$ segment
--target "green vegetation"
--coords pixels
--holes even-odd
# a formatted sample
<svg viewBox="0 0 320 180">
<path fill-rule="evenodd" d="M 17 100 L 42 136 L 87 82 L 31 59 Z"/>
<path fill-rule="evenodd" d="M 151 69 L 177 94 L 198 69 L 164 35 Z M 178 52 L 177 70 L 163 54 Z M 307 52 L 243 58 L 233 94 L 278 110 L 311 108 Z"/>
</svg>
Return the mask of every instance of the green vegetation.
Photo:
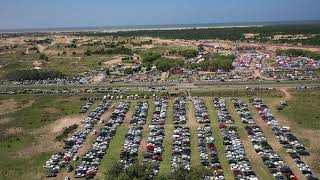
<svg viewBox="0 0 320 180">
<path fill-rule="evenodd" d="M 12 109 L 4 114 L 0 115 L 1 124 L 0 129 L 0 175 L 2 180 L 21 179 L 43 179 L 43 169 L 42 167 L 45 161 L 47 160 L 55 149 L 42 151 L 30 152 L 31 148 L 36 148 L 40 142 L 37 135 L 40 129 L 49 123 L 66 115 L 77 114 L 85 102 L 81 102 L 77 96 L 67 95 L 0 95 L 1 104 L 5 105 L 9 99 L 16 101 L 18 105 L 17 109 Z M 22 130 L 12 133 L 8 133 L 10 129 L 20 129 Z M 2 120 L 8 118 L 11 120 L 3 124 Z"/>
<path fill-rule="evenodd" d="M 152 40 L 146 40 L 148 41 L 134 42 L 129 43 L 134 46 L 138 46 L 147 45 L 151 45 L 152 44 Z"/>
<path fill-rule="evenodd" d="M 320 53 L 316 52 L 309 51 L 305 50 L 297 49 L 289 49 L 287 50 L 277 50 L 276 53 L 278 55 L 283 55 L 291 57 L 300 57 L 298 56 L 304 57 L 308 57 L 313 59 L 320 60 Z"/>
<path fill-rule="evenodd" d="M 76 124 L 74 124 L 70 126 L 66 128 L 65 127 L 62 133 L 56 137 L 56 140 L 61 141 L 67 138 L 69 134 L 78 128 L 78 125 Z"/>
<path fill-rule="evenodd" d="M 187 49 L 185 50 L 179 51 L 179 55 L 180 55 L 188 59 L 188 58 L 192 58 L 197 56 L 198 55 L 198 51 L 196 50 L 191 49 Z"/>
<path fill-rule="evenodd" d="M 15 81 L 24 80 L 42 80 L 58 78 L 62 78 L 65 76 L 61 73 L 53 70 L 16 70 L 18 71 L 13 71 L 7 74 L 7 78 L 10 80 L 17 80 Z"/>
<path fill-rule="evenodd" d="M 154 64 L 156 66 L 159 71 L 167 71 L 174 68 L 183 66 L 184 65 L 184 61 L 176 59 L 164 58 L 160 56 L 162 55 L 156 52 L 148 51 L 150 52 L 143 53 L 142 56 L 142 60 L 143 66 L 147 67 L 148 71 Z"/>
<path fill-rule="evenodd" d="M 295 24 L 273 25 L 267 25 L 259 27 L 258 26 L 246 27 L 237 27 L 215 28 L 188 29 L 164 30 L 148 30 L 126 31 L 115 32 L 111 33 L 103 32 L 96 33 L 90 32 L 81 32 L 75 33 L 75 35 L 82 36 L 117 36 L 128 37 L 141 36 L 158 37 L 168 39 L 182 39 L 191 40 L 210 39 L 233 40 L 233 41 L 237 40 L 246 41 L 250 40 L 260 42 L 286 43 L 295 44 L 300 43 L 304 45 L 320 45 L 320 23 L 308 24 Z M 273 35 L 299 35 L 302 34 L 309 36 L 305 39 L 286 39 L 272 40 Z M 258 34 L 254 37 L 246 40 L 244 34 L 249 33 Z"/>
<path fill-rule="evenodd" d="M 196 64 L 197 63 L 190 64 L 189 67 L 193 69 L 200 68 L 201 70 L 208 71 L 215 71 L 219 70 L 228 71 L 232 70 L 233 68 L 232 64 L 235 58 L 234 56 L 229 56 L 231 55 L 226 56 L 226 55 L 215 54 L 210 60 L 206 60 Z"/>
<path fill-rule="evenodd" d="M 155 61 L 161 57 L 161 54 L 156 52 L 149 51 L 141 54 L 142 58 L 142 62 L 145 67 L 152 66 L 152 65 L 154 62 Z"/>
<path fill-rule="evenodd" d="M 133 54 L 132 50 L 123 46 L 119 47 L 117 47 L 110 49 L 100 49 L 90 52 L 92 51 L 88 50 L 84 53 L 87 55 L 93 54 L 106 55 L 120 54 L 131 55 Z"/>
<path fill-rule="evenodd" d="M 39 59 L 46 61 L 48 61 L 49 60 L 48 56 L 44 55 L 45 54 L 40 54 Z"/>
<path fill-rule="evenodd" d="M 82 103 L 77 96 L 71 95 L 63 95 L 47 94 L 45 95 L 17 95 L 11 96 L 1 95 L 0 99 L 5 101 L 10 98 L 19 99 L 26 99 L 24 102 L 23 108 L 21 108 L 16 111 L 0 115 L 0 118 L 11 118 L 12 121 L 0 126 L 0 130 L 10 127 L 18 127 L 34 129 L 35 128 L 39 128 L 67 115 L 77 114 L 83 105 L 83 101 Z M 1 134 L 0 137 L 5 136 L 4 134 Z"/>
<path fill-rule="evenodd" d="M 161 58 L 157 60 L 154 63 L 155 67 L 156 66 L 158 70 L 163 72 L 172 69 L 179 67 L 182 67 L 184 65 L 184 61 L 175 59 L 165 58 Z"/>
<path fill-rule="evenodd" d="M 146 180 L 156 179 L 167 180 L 199 180 L 203 179 L 204 176 L 210 175 L 210 171 L 201 166 L 192 167 L 190 171 L 185 170 L 184 168 L 180 168 L 176 171 L 168 174 L 169 175 L 159 175 L 154 178 L 151 178 L 152 173 L 147 169 L 151 169 L 152 164 L 134 164 L 124 171 L 120 171 L 123 169 L 123 165 L 120 163 L 114 163 L 108 172 L 108 177 L 105 178 L 108 180 L 114 179 L 119 180 L 127 179 Z"/>
<path fill-rule="evenodd" d="M 37 40 L 28 40 L 27 42 L 35 44 L 49 44 L 54 40 L 47 38 L 43 39 Z"/>
<path fill-rule="evenodd" d="M 289 106 L 280 112 L 282 114 L 286 116 L 292 122 L 297 124 L 297 126 L 310 129 L 315 129 L 320 130 L 320 125 L 319 121 L 320 117 L 320 111 L 318 110 L 320 106 L 320 91 L 318 90 L 305 90 L 301 91 L 291 91 L 293 98 L 288 100 L 287 103 L 288 101 Z"/>
<path fill-rule="evenodd" d="M 225 155 L 225 146 L 223 143 L 223 138 L 220 130 L 218 124 L 219 124 L 217 119 L 218 117 L 217 111 L 216 110 L 213 104 L 212 98 L 206 98 L 208 97 L 204 98 L 203 99 L 206 105 L 211 123 L 212 129 L 213 132 L 212 132 L 215 139 L 215 144 L 217 148 L 218 155 L 224 174 L 226 179 L 234 180 L 234 175 L 231 169 L 230 168 L 229 162 L 226 156 Z"/>
</svg>

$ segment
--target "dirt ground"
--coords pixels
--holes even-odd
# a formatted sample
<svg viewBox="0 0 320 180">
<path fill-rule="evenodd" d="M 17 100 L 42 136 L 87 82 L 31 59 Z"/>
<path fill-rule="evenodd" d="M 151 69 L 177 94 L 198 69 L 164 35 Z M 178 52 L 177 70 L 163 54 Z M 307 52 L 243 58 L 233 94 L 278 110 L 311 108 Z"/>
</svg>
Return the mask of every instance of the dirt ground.
<svg viewBox="0 0 320 180">
<path fill-rule="evenodd" d="M 68 116 L 54 122 L 53 124 L 49 125 L 51 132 L 56 133 L 54 132 L 59 132 L 64 129 L 62 128 L 68 127 L 74 124 L 78 124 L 79 126 L 81 123 L 81 119 L 82 121 L 85 117 L 85 115 L 74 115 L 72 116 Z"/>
<path fill-rule="evenodd" d="M 35 141 L 29 146 L 24 149 L 23 149 L 16 154 L 18 158 L 30 158 L 37 154 L 44 152 L 49 152 L 53 150 L 62 149 L 63 145 L 63 142 L 59 142 L 55 140 L 55 138 L 63 129 L 64 128 L 70 126 L 74 124 L 80 124 L 82 119 L 86 116 L 84 115 L 75 115 L 73 116 L 68 116 L 58 120 L 50 124 L 43 128 L 36 130 L 32 132 L 31 133 L 37 137 L 37 140 Z M 11 130 L 12 132 L 17 131 L 17 129 L 13 129 L 15 130 Z"/>
<path fill-rule="evenodd" d="M 3 114 L 4 114 L 16 111 L 18 109 L 18 105 L 16 101 L 13 99 L 9 99 L 7 100 L 1 100 L 0 103 L 0 115 Z"/>
<path fill-rule="evenodd" d="M 122 57 L 120 56 L 116 56 L 114 57 L 112 58 L 114 59 L 107 61 L 103 62 L 103 64 L 109 66 L 123 62 L 122 61 Z"/>
<path fill-rule="evenodd" d="M 0 118 L 0 125 L 9 123 L 9 122 L 13 120 L 13 118 L 5 117 L 7 118 Z"/>
<path fill-rule="evenodd" d="M 18 128 L 10 128 L 6 130 L 6 134 L 9 135 L 21 134 L 22 133 L 26 131 L 22 128 L 20 127 L 16 127 Z"/>
</svg>

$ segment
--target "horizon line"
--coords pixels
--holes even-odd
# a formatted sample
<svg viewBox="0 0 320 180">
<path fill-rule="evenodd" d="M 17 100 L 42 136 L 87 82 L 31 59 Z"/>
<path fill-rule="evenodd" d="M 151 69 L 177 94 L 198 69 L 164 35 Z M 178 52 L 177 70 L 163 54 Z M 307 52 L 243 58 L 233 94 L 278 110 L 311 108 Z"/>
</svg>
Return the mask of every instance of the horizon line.
<svg viewBox="0 0 320 180">
<path fill-rule="evenodd" d="M 172 28 L 170 29 L 179 28 L 217 28 L 222 25 L 225 25 L 226 27 L 247 26 L 253 26 L 272 25 L 301 24 L 316 23 L 320 23 L 320 18 L 315 20 L 290 20 L 268 21 L 258 21 L 236 22 L 219 22 L 213 23 L 215 22 L 209 23 L 179 23 L 165 24 L 161 24 L 129 25 L 124 25 L 110 26 L 106 25 L 98 26 L 86 26 L 80 27 L 82 26 L 58 27 L 51 27 L 29 28 L 3 28 L 5 29 L 0 28 L 0 33 L 16 33 L 39 32 L 53 32 L 51 31 L 60 32 L 64 32 L 69 30 L 73 30 L 82 29 L 81 31 L 107 30 L 132 30 L 139 30 L 139 28 L 145 28 L 149 27 L 151 29 L 156 29 L 157 27 L 162 28 Z M 210 25 L 212 26 L 205 27 L 200 25 Z"/>
</svg>

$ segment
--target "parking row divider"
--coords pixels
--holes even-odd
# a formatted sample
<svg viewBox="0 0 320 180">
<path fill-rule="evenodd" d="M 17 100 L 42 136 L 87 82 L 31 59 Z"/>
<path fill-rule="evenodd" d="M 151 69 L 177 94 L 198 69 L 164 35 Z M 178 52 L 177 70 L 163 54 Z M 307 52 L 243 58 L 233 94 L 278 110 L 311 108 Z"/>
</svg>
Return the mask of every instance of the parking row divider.
<svg viewBox="0 0 320 180">
<path fill-rule="evenodd" d="M 231 116 L 234 121 L 236 126 L 238 127 L 237 129 L 241 140 L 243 144 L 244 145 L 248 160 L 249 160 L 252 166 L 252 167 L 259 178 L 260 179 L 275 179 L 272 175 L 268 170 L 268 169 L 264 164 L 262 160 L 254 150 L 247 133 L 246 133 L 244 125 L 241 121 L 231 101 L 231 98 L 226 98 L 226 105 L 229 111 Z"/>
<path fill-rule="evenodd" d="M 203 99 L 208 111 L 209 117 L 211 122 L 211 126 L 213 131 L 213 135 L 215 139 L 215 144 L 217 147 L 218 156 L 224 173 L 225 179 L 229 180 L 233 180 L 234 178 L 233 172 L 232 172 L 230 168 L 229 163 L 225 155 L 225 147 L 223 144 L 223 139 L 222 135 L 218 126 L 218 120 L 217 122 L 218 115 L 215 109 L 212 100 L 214 100 L 210 97 L 205 97 Z"/>
<path fill-rule="evenodd" d="M 153 117 L 153 113 L 155 109 L 155 106 L 152 100 L 150 100 L 148 101 L 149 107 L 148 113 L 145 125 L 143 125 L 142 139 L 139 148 L 138 157 L 138 161 L 141 165 L 143 163 L 144 157 L 144 152 L 146 148 L 148 135 L 150 130 L 149 127 L 150 124 Z"/>
<path fill-rule="evenodd" d="M 108 149 L 104 157 L 101 161 L 101 164 L 99 170 L 95 179 L 101 180 L 108 176 L 108 172 L 112 165 L 116 163 L 120 158 L 120 154 L 122 146 L 122 142 L 124 142 L 126 133 L 128 129 L 130 123 L 130 119 L 132 116 L 135 107 L 138 101 L 132 100 L 130 106 L 129 110 L 126 114 L 124 120 L 124 122 L 119 126 L 115 135 L 110 142 L 109 148 Z"/>
<path fill-rule="evenodd" d="M 191 152 L 191 168 L 201 165 L 200 158 L 200 154 L 197 147 L 197 129 L 199 126 L 199 125 L 196 121 L 195 116 L 195 112 L 192 100 L 190 101 L 188 101 L 186 108 L 187 114 L 186 112 L 187 118 L 187 124 L 186 124 L 190 129 L 190 134 Z"/>
<path fill-rule="evenodd" d="M 172 137 L 174 128 L 173 121 L 173 107 L 174 101 L 172 98 L 168 98 L 168 107 L 166 121 L 164 126 L 165 128 L 165 135 L 163 145 L 164 145 L 163 160 L 160 164 L 160 168 L 159 175 L 166 175 L 170 174 L 171 170 L 171 164 L 170 162 L 172 158 Z"/>
</svg>

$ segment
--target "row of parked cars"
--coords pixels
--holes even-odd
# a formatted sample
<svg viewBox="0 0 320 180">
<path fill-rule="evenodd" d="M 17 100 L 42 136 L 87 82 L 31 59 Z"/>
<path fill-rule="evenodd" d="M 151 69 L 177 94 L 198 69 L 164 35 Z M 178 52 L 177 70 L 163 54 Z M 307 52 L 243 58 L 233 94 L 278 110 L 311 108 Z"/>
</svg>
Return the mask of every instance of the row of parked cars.
<svg viewBox="0 0 320 180">
<path fill-rule="evenodd" d="M 270 172 L 271 173 L 272 173 L 276 180 L 294 179 L 298 179 L 297 178 L 289 167 L 276 152 L 274 152 L 263 133 L 262 129 L 254 123 L 249 123 L 249 119 L 252 119 L 254 121 L 248 108 L 248 107 L 249 106 L 242 101 L 237 99 L 233 99 L 232 101 L 236 110 L 238 114 L 241 118 L 242 119 L 242 123 L 246 124 L 245 128 L 250 139 L 252 143 L 252 145 L 256 152 L 260 156 L 264 163 L 268 168 Z M 244 120 L 247 119 L 248 117 L 248 120 Z"/>
<path fill-rule="evenodd" d="M 197 141 L 198 149 L 200 156 L 201 163 L 207 168 L 209 168 L 213 171 L 211 176 L 207 176 L 206 179 L 223 180 L 225 179 L 224 175 L 218 155 L 217 149 L 214 143 L 214 138 L 212 134 L 212 129 L 209 123 L 203 126 L 205 127 L 199 127 L 197 130 Z"/>
<path fill-rule="evenodd" d="M 0 90 L 0 94 L 71 94 L 90 93 L 123 93 L 128 92 L 129 88 L 116 89 L 108 88 L 80 88 L 78 89 L 4 89 Z"/>
<path fill-rule="evenodd" d="M 89 98 L 89 100 L 82 108 L 79 113 L 86 113 L 90 107 L 94 104 L 94 102 L 93 98 Z"/>
<path fill-rule="evenodd" d="M 146 123 L 148 111 L 149 105 L 148 107 L 148 103 L 146 100 L 145 102 L 139 101 L 136 106 L 130 121 L 130 126 L 125 136 L 125 140 L 122 146 L 121 152 L 120 155 L 120 162 L 124 165 L 124 169 L 125 169 L 131 166 L 137 160 L 138 154 L 139 149 L 142 138 L 143 126 Z"/>
<path fill-rule="evenodd" d="M 136 105 L 135 110 L 130 121 L 130 123 L 132 126 L 136 126 L 140 125 L 141 126 L 145 124 L 146 124 L 147 118 L 148 113 L 149 105 L 147 101 L 141 102 L 143 101 L 139 101 L 137 104 L 137 107 Z"/>
<path fill-rule="evenodd" d="M 179 125 L 186 124 L 187 119 L 186 116 L 186 98 L 182 97 L 178 97 L 174 99 L 173 116 L 173 124 L 175 125 Z"/>
<path fill-rule="evenodd" d="M 172 171 L 176 171 L 177 169 L 182 168 L 186 170 L 190 170 L 191 166 L 191 153 L 190 132 L 190 128 L 186 127 L 179 126 L 175 126 L 174 129 L 172 137 L 173 142 L 172 151 L 172 159 L 171 163 Z"/>
<path fill-rule="evenodd" d="M 162 126 L 149 125 L 149 132 L 147 140 L 147 144 L 146 149 L 144 153 L 144 163 L 149 164 L 151 164 L 151 171 L 153 175 L 157 175 L 159 173 L 160 167 L 160 163 L 163 159 L 163 155 L 164 149 L 163 143 L 165 135 L 165 128 Z"/>
<path fill-rule="evenodd" d="M 226 106 L 225 100 L 224 99 L 220 99 L 216 98 L 214 100 L 214 105 L 217 109 L 218 117 L 218 122 L 221 124 L 234 124 L 234 121 L 231 116 Z"/>
<path fill-rule="evenodd" d="M 213 180 L 223 180 L 225 179 L 223 171 L 221 167 L 220 161 L 218 156 L 217 149 L 214 143 L 214 138 L 212 133 L 212 129 L 210 124 L 211 122 L 209 119 L 209 115 L 207 109 L 203 100 L 199 98 L 195 98 L 193 102 L 194 103 L 195 113 L 196 118 L 197 122 L 201 124 L 205 124 L 205 125 L 197 128 L 197 143 L 198 149 L 200 156 L 200 160 L 202 165 L 209 169 L 212 174 L 204 177 L 204 179 Z"/>
<path fill-rule="evenodd" d="M 168 102 L 167 98 L 163 97 L 157 97 L 155 101 L 154 100 L 155 110 L 153 113 L 153 117 L 151 121 L 151 124 L 154 125 L 164 125 L 167 116 Z"/>
<path fill-rule="evenodd" d="M 236 99 L 232 99 L 232 100 L 234 107 L 240 118 L 242 123 L 252 125 L 256 124 L 256 123 L 250 112 L 248 105 L 243 102 L 243 101 Z"/>
<path fill-rule="evenodd" d="M 0 82 L 0 85 L 5 86 L 9 86 L 16 85 L 14 86 L 21 85 L 36 85 L 34 86 L 41 85 L 74 85 L 87 84 L 89 83 L 89 79 L 93 77 L 68 77 L 66 78 L 59 78 L 40 80 L 33 80 L 15 81 L 8 81 Z"/>
<path fill-rule="evenodd" d="M 105 126 L 101 128 L 96 138 L 92 144 L 91 148 L 88 151 L 82 158 L 81 162 L 77 167 L 74 173 L 74 177 L 77 178 L 84 178 L 84 177 L 88 179 L 93 178 L 96 174 L 97 172 L 102 159 L 106 152 L 109 147 L 110 142 L 116 133 L 117 130 L 119 126 L 123 123 L 125 116 L 128 111 L 130 107 L 130 102 L 120 102 L 118 106 L 116 107 L 111 115 L 109 120 L 106 122 Z"/>
<path fill-rule="evenodd" d="M 234 177 L 237 180 L 244 179 L 257 180 L 258 178 L 255 173 L 249 161 L 246 156 L 246 154 L 244 146 L 240 139 L 237 129 L 236 125 L 233 124 L 234 120 L 232 118 L 226 107 L 225 101 L 224 99 L 214 98 L 213 102 L 218 114 L 219 127 L 221 131 L 223 138 L 223 143 L 225 146 L 225 154 L 229 162 L 230 167 L 233 171 Z"/>
<path fill-rule="evenodd" d="M 73 159 L 75 162 L 78 158 L 77 153 L 81 147 L 90 132 L 92 132 L 95 125 L 100 119 L 102 114 L 108 109 L 112 101 L 106 100 L 105 99 L 81 122 L 85 124 L 84 125 L 85 129 L 76 131 L 71 137 L 66 140 L 65 139 L 65 144 L 64 146 L 65 152 L 60 152 L 53 155 L 51 157 L 46 163 L 44 167 L 45 168 L 47 169 L 47 177 L 55 177 L 59 172 L 62 168 L 69 164 L 69 160 L 70 161 Z"/>
<path fill-rule="evenodd" d="M 308 165 L 305 164 L 302 160 L 300 156 L 304 156 L 309 155 L 309 153 L 303 145 L 287 126 L 282 126 L 279 121 L 277 121 L 266 104 L 264 104 L 260 98 L 256 98 L 254 99 L 250 99 L 250 101 L 263 120 L 269 125 L 279 141 L 296 163 L 298 167 L 308 180 L 309 179 L 317 179 L 317 178 L 313 176 L 313 174 Z"/>
<path fill-rule="evenodd" d="M 195 110 L 196 121 L 199 123 L 210 123 L 209 116 L 208 112 L 203 100 L 199 98 L 195 98 L 193 102 Z"/>
</svg>

